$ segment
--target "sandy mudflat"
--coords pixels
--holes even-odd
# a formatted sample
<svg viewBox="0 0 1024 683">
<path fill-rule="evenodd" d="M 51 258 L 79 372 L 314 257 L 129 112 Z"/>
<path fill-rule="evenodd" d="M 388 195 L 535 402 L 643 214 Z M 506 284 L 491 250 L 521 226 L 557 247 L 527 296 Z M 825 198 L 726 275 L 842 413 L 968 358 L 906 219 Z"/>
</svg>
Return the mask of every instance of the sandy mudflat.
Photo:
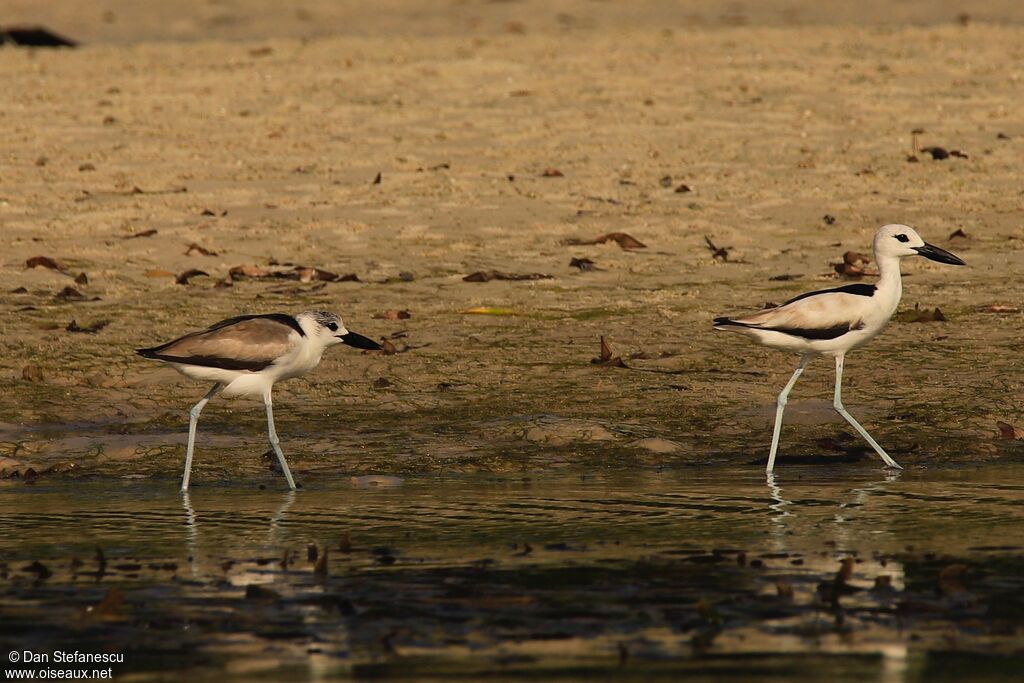
<svg viewBox="0 0 1024 683">
<path fill-rule="evenodd" d="M 848 358 L 846 404 L 901 461 L 972 463 L 1019 456 L 1019 448 L 997 439 L 996 420 L 1023 423 L 1021 349 L 1024 315 L 979 311 L 986 305 L 1024 306 L 1018 279 L 1024 260 L 1021 161 L 1024 157 L 1024 11 L 1015 3 L 981 3 L 963 27 L 955 3 L 901 3 L 893 24 L 881 2 L 831 14 L 810 3 L 720 7 L 704 1 L 683 14 L 668 3 L 641 3 L 630 13 L 615 3 L 411 3 L 349 16 L 325 3 L 278 15 L 236 3 L 192 3 L 176 17 L 110 2 L 113 21 L 90 3 L 57 3 L 31 17 L 28 3 L 10 3 L 9 17 L 44 22 L 88 43 L 71 51 L 0 49 L 4 104 L 0 111 L 0 290 L 5 311 L 0 338 L 0 473 L 28 468 L 176 477 L 187 408 L 204 389 L 130 352 L 241 312 L 336 309 L 356 332 L 393 339 L 401 354 L 384 357 L 337 348 L 313 376 L 280 385 L 276 393 L 278 425 L 297 473 L 392 472 L 608 465 L 754 462 L 768 446 L 768 411 L 796 360 L 711 331 L 711 316 L 753 309 L 804 290 L 836 285 L 831 266 L 847 249 L 866 251 L 878 224 L 904 221 L 971 264 L 959 269 L 921 261 L 907 263 L 903 309 L 940 307 L 948 322 L 894 324 L 869 347 Z M 262 411 L 242 403 L 213 403 L 204 414 L 196 481 L 260 470 Z M 830 414 L 831 367 L 813 364 L 796 391 L 782 458 L 844 452 L 820 439 L 847 433 Z M 236 281 L 231 288 L 215 288 L 233 266 L 275 262 L 356 274 L 361 282 Z M 924 128 L 919 144 L 962 150 L 969 157 L 907 163 L 914 128 Z M 648 249 L 561 244 L 614 231 L 628 231 Z M 554 276 L 534 282 L 462 282 L 463 275 L 487 269 Z M 601 334 L 632 369 L 592 367 Z M 53 257 L 71 274 L 23 267 L 34 256 Z M 95 335 L 65 331 L 69 321 L 111 323 Z M 57 302 L 53 296 L 69 284 L 94 301 Z M 732 249 L 729 263 L 714 259 L 704 237 Z M 210 273 L 180 286 L 172 275 L 194 268 Z M 568 262 L 588 256 L 601 270 L 581 273 Z M 511 309 L 506 316 L 466 314 L 474 306 Z M 408 320 L 374 319 L 388 310 L 409 310 Z M 42 382 L 22 379 L 28 365 L 39 365 Z M 185 254 L 193 242 L 217 255 Z"/>
</svg>

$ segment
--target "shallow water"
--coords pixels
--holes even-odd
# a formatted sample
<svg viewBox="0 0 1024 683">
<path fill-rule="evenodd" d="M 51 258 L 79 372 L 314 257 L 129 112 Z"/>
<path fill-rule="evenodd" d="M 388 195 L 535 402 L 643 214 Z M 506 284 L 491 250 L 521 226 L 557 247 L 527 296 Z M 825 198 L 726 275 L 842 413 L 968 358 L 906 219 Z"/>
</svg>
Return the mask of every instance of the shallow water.
<svg viewBox="0 0 1024 683">
<path fill-rule="evenodd" d="M 349 479 L 317 479 L 296 493 L 237 485 L 201 486 L 183 498 L 168 481 L 122 484 L 90 480 L 5 484 L 0 499 L 0 641 L 6 649 L 125 652 L 115 672 L 122 680 L 192 677 L 229 679 L 318 680 L 335 675 L 432 677 L 537 675 L 583 678 L 602 672 L 646 678 L 691 675 L 743 680 L 952 679 L 964 671 L 997 679 L 1024 666 L 1024 465 L 892 474 L 785 465 L 769 485 L 755 468 L 513 477 L 421 477 L 357 488 Z M 310 543 L 329 558 L 318 574 L 308 552 Z M 853 557 L 852 574 L 837 579 L 840 561 Z"/>
</svg>

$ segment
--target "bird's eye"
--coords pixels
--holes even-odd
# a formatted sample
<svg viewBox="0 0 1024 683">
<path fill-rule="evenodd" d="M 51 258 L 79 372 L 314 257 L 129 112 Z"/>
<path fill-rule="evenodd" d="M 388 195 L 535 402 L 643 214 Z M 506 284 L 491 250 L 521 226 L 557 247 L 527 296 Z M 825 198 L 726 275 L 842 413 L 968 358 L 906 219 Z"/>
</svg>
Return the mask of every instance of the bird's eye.
<svg viewBox="0 0 1024 683">
<path fill-rule="evenodd" d="M 909 241 L 909 237 L 905 234 L 897 234 L 894 238 L 903 243 L 905 243 Z"/>
<path fill-rule="evenodd" d="M 338 326 L 336 323 L 332 322 L 327 324 L 326 325 L 326 326 L 329 330 L 333 332 L 338 330 Z"/>
</svg>

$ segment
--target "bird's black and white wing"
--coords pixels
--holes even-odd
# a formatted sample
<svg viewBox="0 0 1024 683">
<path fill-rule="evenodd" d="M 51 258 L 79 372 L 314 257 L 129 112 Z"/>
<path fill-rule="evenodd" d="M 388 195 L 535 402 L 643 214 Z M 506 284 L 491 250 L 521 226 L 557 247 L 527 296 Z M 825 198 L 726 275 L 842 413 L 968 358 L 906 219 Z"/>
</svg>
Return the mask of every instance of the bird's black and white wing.
<svg viewBox="0 0 1024 683">
<path fill-rule="evenodd" d="M 806 340 L 827 340 L 836 338 L 863 327 L 864 321 L 871 311 L 872 299 L 875 289 L 873 285 L 853 285 L 846 287 L 803 294 L 778 307 L 764 310 L 750 315 L 736 318 L 716 318 L 714 322 L 716 329 L 729 330 L 740 332 L 777 332 Z"/>
<path fill-rule="evenodd" d="M 281 314 L 241 316 L 224 320 L 203 331 L 192 333 L 157 347 L 136 350 L 140 356 L 177 364 L 233 370 L 246 370 L 255 372 L 264 369 L 286 354 L 304 333 L 300 325 L 292 316 Z"/>
</svg>

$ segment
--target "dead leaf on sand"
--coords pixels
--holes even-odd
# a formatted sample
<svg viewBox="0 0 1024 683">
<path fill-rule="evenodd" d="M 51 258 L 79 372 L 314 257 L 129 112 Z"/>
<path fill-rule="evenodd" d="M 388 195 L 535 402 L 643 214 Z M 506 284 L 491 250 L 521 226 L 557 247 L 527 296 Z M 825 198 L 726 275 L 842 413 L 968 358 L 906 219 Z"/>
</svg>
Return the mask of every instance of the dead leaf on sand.
<svg viewBox="0 0 1024 683">
<path fill-rule="evenodd" d="M 189 284 L 189 280 L 194 277 L 205 276 L 209 276 L 208 272 L 196 269 L 190 269 L 176 276 L 175 282 L 181 285 L 185 285 Z"/>
<path fill-rule="evenodd" d="M 970 239 L 966 232 L 962 229 L 959 228 L 953 232 L 949 236 L 948 240 L 961 239 Z"/>
<path fill-rule="evenodd" d="M 95 322 L 90 325 L 83 327 L 77 324 L 76 320 L 72 320 L 65 329 L 69 332 L 76 333 L 96 334 L 111 323 L 109 320 L 100 320 Z"/>
<path fill-rule="evenodd" d="M 1005 422 L 999 421 L 996 423 L 1000 433 L 1000 438 L 1010 440 L 1024 440 L 1024 430 L 1023 430 Z"/>
<path fill-rule="evenodd" d="M 564 174 L 559 170 L 555 168 L 549 167 L 544 170 L 541 174 L 541 177 L 564 177 Z"/>
<path fill-rule="evenodd" d="M 619 356 L 614 356 L 609 345 L 603 335 L 600 338 L 600 356 L 596 358 L 591 359 L 591 364 L 612 367 L 628 367 Z"/>
<path fill-rule="evenodd" d="M 310 293 L 319 291 L 323 289 L 327 286 L 327 282 L 319 282 L 309 287 L 293 286 L 281 287 L 269 290 L 270 293 L 292 296 L 302 296 L 307 295 Z"/>
<path fill-rule="evenodd" d="M 520 274 L 510 273 L 494 270 L 488 271 L 478 271 L 463 277 L 463 281 L 468 282 L 487 282 L 493 280 L 518 281 L 527 281 L 553 279 L 553 276 L 545 274 L 539 273 Z"/>
<path fill-rule="evenodd" d="M 407 310 L 388 310 L 381 314 L 376 314 L 372 317 L 376 319 L 399 320 L 411 318 L 411 313 Z"/>
<path fill-rule="evenodd" d="M 54 298 L 63 301 L 84 301 L 88 300 L 93 301 L 99 301 L 100 297 L 92 297 L 91 299 L 73 287 L 69 286 L 65 286 L 61 291 L 56 294 Z"/>
<path fill-rule="evenodd" d="M 837 274 L 843 277 L 853 279 L 859 279 L 866 275 L 877 275 L 877 273 L 868 270 L 867 265 L 871 263 L 871 259 L 865 255 L 858 252 L 848 251 L 844 253 L 842 262 L 837 264 L 831 264 Z"/>
<path fill-rule="evenodd" d="M 304 283 L 317 281 L 322 282 L 361 282 L 356 274 L 339 275 L 333 272 L 314 267 L 310 267 L 298 265 L 289 270 L 269 270 L 257 265 L 241 265 L 233 267 L 229 270 L 229 275 L 232 280 L 272 278 L 276 279 L 297 280 Z"/>
<path fill-rule="evenodd" d="M 945 322 L 947 319 L 938 307 L 931 310 L 926 309 L 922 310 L 916 304 L 914 310 L 910 311 L 903 311 L 896 314 L 895 319 L 900 322 L 917 323 L 940 322 Z"/>
<path fill-rule="evenodd" d="M 314 267 L 296 266 L 294 271 L 300 282 L 307 283 L 315 281 L 332 282 L 337 281 L 342 277 L 335 273 Z"/>
<path fill-rule="evenodd" d="M 383 352 L 383 355 L 394 355 L 398 353 L 397 347 L 390 341 L 386 339 L 382 338 L 381 344 L 381 348 Z"/>
<path fill-rule="evenodd" d="M 64 265 L 52 258 L 45 256 L 38 256 L 27 259 L 25 265 L 26 269 L 30 269 L 38 267 L 42 267 L 61 272 L 65 271 Z"/>
<path fill-rule="evenodd" d="M 719 247 L 709 238 L 711 237 L 705 235 L 704 240 L 705 238 L 706 245 L 711 252 L 713 259 L 725 262 L 729 261 L 729 253 L 732 249 L 732 247 Z"/>
<path fill-rule="evenodd" d="M 123 237 L 124 240 L 139 238 L 149 237 L 158 234 L 158 230 L 154 229 L 148 229 L 143 231 L 129 235 Z"/>
<path fill-rule="evenodd" d="M 19 25 L 0 27 L 0 44 L 7 42 L 16 45 L 31 47 L 58 48 L 73 48 L 78 46 L 78 42 L 55 32 L 45 26 L 28 24 L 26 25 Z"/>
<path fill-rule="evenodd" d="M 41 367 L 37 364 L 28 364 L 22 370 L 22 380 L 35 383 L 40 383 L 44 382 L 44 376 Z"/>
<path fill-rule="evenodd" d="M 257 265 L 239 265 L 229 269 L 229 276 L 234 280 L 249 278 L 262 278 L 270 276 L 270 271 L 269 271 Z"/>
<path fill-rule="evenodd" d="M 646 245 L 627 233 L 621 232 L 612 232 L 600 236 L 591 240 L 586 240 L 573 238 L 562 241 L 563 245 L 588 245 L 603 244 L 611 241 L 615 242 L 624 250 L 640 249 L 647 248 Z"/>
<path fill-rule="evenodd" d="M 980 312 L 997 313 L 1019 313 L 1022 311 L 1021 307 L 1011 305 L 999 304 L 992 304 L 980 306 L 976 309 Z"/>
<path fill-rule="evenodd" d="M 602 270 L 597 267 L 595 262 L 588 258 L 580 258 L 572 257 L 568 266 L 577 268 L 581 271 L 584 272 L 596 270 Z"/>
<path fill-rule="evenodd" d="M 81 272 L 78 276 L 75 277 L 74 282 L 79 285 L 87 285 L 89 281 L 87 274 L 85 272 Z"/>
<path fill-rule="evenodd" d="M 206 256 L 218 256 L 217 252 L 208 249 L 194 242 L 190 244 L 185 253 L 186 256 L 190 256 L 196 253 Z"/>
</svg>

